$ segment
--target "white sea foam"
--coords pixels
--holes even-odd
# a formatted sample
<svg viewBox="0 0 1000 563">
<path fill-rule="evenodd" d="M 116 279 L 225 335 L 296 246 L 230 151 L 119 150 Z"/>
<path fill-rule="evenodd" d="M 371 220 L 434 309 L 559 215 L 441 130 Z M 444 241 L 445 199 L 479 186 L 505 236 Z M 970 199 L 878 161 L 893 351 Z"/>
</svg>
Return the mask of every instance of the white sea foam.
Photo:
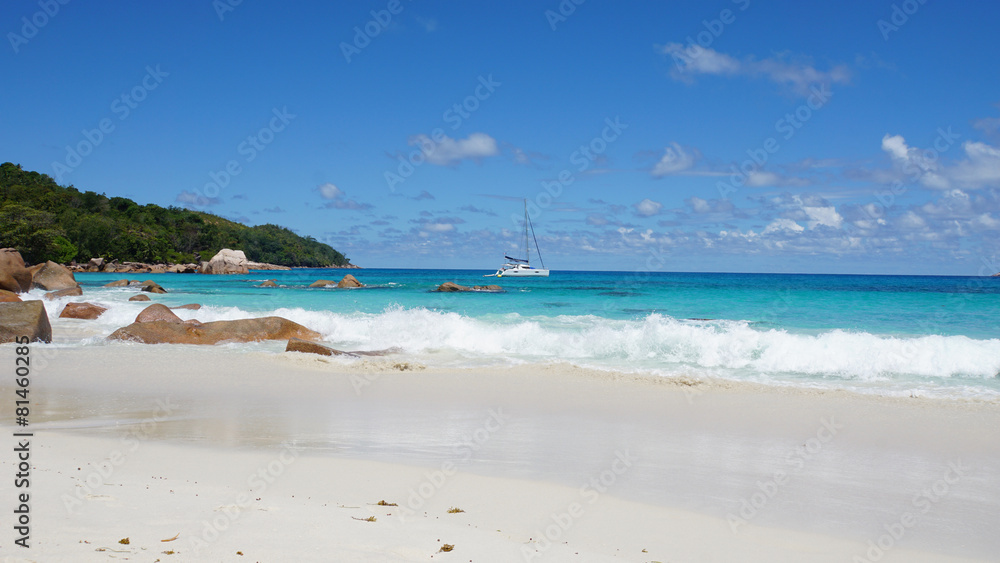
<svg viewBox="0 0 1000 563">
<path fill-rule="evenodd" d="M 796 379 L 802 383 L 834 380 L 868 384 L 895 380 L 960 379 L 963 384 L 995 382 L 1000 371 L 1000 339 L 978 340 L 962 336 L 895 336 L 835 330 L 813 334 L 797 334 L 782 330 L 760 330 L 743 321 L 686 321 L 655 313 L 638 320 L 615 320 L 592 316 L 525 317 L 515 313 L 474 318 L 450 312 L 391 307 L 378 314 L 330 312 L 287 307 L 268 312 L 246 311 L 236 307 L 207 306 L 199 310 L 174 310 L 183 319 L 196 318 L 204 322 L 276 315 L 291 319 L 323 334 L 324 341 L 344 349 L 375 349 L 398 347 L 425 362 L 467 366 L 562 361 L 606 369 L 647 371 L 665 375 L 706 373 L 721 377 Z M 110 294 L 90 295 L 87 300 L 110 308 L 97 321 L 71 321 L 55 318 L 65 303 L 80 297 L 46 302 L 59 341 L 77 340 L 83 345 L 130 323 L 148 303 L 122 302 L 121 295 Z"/>
<path fill-rule="evenodd" d="M 525 317 L 516 314 L 479 318 L 422 309 L 390 308 L 379 314 L 339 313 L 293 309 L 277 309 L 273 314 L 288 318 L 323 333 L 325 340 L 347 347 L 375 349 L 398 346 L 411 353 L 452 352 L 471 359 L 489 357 L 502 361 L 578 361 L 623 367 L 666 369 L 673 367 L 722 368 L 768 374 L 795 374 L 836 376 L 849 379 L 874 380 L 898 376 L 995 378 L 1000 372 L 1000 339 L 977 340 L 962 336 L 895 337 L 837 330 L 816 334 L 793 334 L 783 330 L 759 330 L 742 321 L 693 322 L 653 313 L 641 320 L 614 320 L 591 316 Z M 201 321 L 234 319 L 255 316 L 235 308 L 207 308 L 196 314 Z"/>
</svg>

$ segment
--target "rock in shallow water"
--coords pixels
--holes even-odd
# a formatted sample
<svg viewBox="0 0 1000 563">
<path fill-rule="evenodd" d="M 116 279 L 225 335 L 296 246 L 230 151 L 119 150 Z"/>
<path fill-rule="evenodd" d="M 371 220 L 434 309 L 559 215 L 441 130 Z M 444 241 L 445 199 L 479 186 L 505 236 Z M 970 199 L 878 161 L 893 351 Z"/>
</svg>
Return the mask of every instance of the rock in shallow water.
<svg viewBox="0 0 1000 563">
<path fill-rule="evenodd" d="M 49 291 L 69 289 L 79 287 L 72 272 L 67 268 L 61 265 L 51 261 L 47 261 L 46 263 L 34 266 L 30 269 L 33 272 L 32 277 L 32 282 L 33 286 Z"/>
<path fill-rule="evenodd" d="M 148 306 L 139 313 L 135 319 L 134 323 L 142 323 L 159 321 L 174 322 L 182 322 L 182 320 L 167 307 L 164 305 L 157 303 Z"/>
<path fill-rule="evenodd" d="M 146 280 L 141 283 L 140 288 L 142 291 L 147 292 L 159 294 L 164 294 L 168 292 L 154 281 L 150 280 Z"/>
<path fill-rule="evenodd" d="M 52 338 L 51 326 L 43 303 L 37 300 L 23 302 L 5 303 L 0 303 L 0 343 L 11 342 L 16 342 L 18 338 L 25 336 L 31 341 L 51 342 Z"/>
<path fill-rule="evenodd" d="M 0 289 L 16 293 L 21 293 L 30 290 L 32 286 L 32 279 L 31 274 L 25 267 L 23 260 L 20 254 L 17 250 L 10 248 L 0 249 Z"/>
<path fill-rule="evenodd" d="M 290 338 L 286 346 L 285 352 L 294 352 L 311 353 L 327 356 L 340 355 L 345 353 L 337 350 L 309 341 L 296 338 Z"/>
<path fill-rule="evenodd" d="M 364 285 L 356 279 L 353 275 L 347 274 L 339 281 L 320 279 L 307 286 L 311 288 L 334 286 L 338 288 L 355 288 L 364 287 Z"/>
<path fill-rule="evenodd" d="M 402 348 L 394 347 L 382 350 L 368 351 L 349 351 L 347 352 L 335 349 L 313 342 L 297 338 L 290 338 L 286 346 L 285 352 L 295 351 L 293 352 L 311 353 L 328 356 L 340 355 L 344 355 L 356 357 L 361 356 L 384 356 L 401 352 Z"/>
<path fill-rule="evenodd" d="M 91 303 L 68 303 L 61 312 L 59 318 L 69 318 L 91 320 L 97 318 L 108 309 Z"/>
<path fill-rule="evenodd" d="M 313 340 L 320 338 L 320 334 L 294 322 L 280 317 L 266 317 L 262 318 L 211 322 L 198 325 L 163 321 L 156 321 L 144 323 L 135 323 L 117 330 L 107 337 L 112 340 L 120 340 L 151 344 L 164 343 L 208 345 L 224 342 L 253 342 L 267 340 L 282 340 L 294 338 Z"/>
<path fill-rule="evenodd" d="M 445 282 L 438 287 L 435 291 L 440 292 L 472 292 L 476 291 L 487 292 L 502 292 L 503 290 L 501 286 L 495 285 L 487 285 L 483 286 L 479 285 L 470 287 L 461 285 L 451 282 Z"/>
<path fill-rule="evenodd" d="M 43 296 L 47 300 L 51 300 L 64 297 L 77 296 L 81 296 L 83 293 L 81 288 L 77 286 L 47 293 Z"/>
<path fill-rule="evenodd" d="M 364 287 L 353 275 L 347 274 L 337 284 L 337 288 L 349 288 Z"/>
<path fill-rule="evenodd" d="M 0 289 L 0 303 L 9 302 L 20 302 L 21 300 L 16 293 L 4 289 Z"/>
<path fill-rule="evenodd" d="M 245 274 L 249 273 L 248 266 L 248 261 L 243 250 L 221 249 L 210 261 L 202 263 L 199 273 L 206 274 Z"/>
</svg>

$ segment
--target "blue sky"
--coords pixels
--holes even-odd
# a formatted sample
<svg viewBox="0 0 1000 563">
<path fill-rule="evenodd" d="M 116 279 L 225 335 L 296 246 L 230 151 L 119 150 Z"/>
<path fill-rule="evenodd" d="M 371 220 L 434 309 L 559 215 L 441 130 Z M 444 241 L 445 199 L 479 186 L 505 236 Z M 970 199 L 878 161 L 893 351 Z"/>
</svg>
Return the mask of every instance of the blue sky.
<svg viewBox="0 0 1000 563">
<path fill-rule="evenodd" d="M 62 184 L 156 204 L 193 207 L 252 224 L 275 222 L 329 243 L 363 267 L 495 268 L 519 240 L 522 199 L 528 198 L 545 265 L 553 269 L 866 273 L 991 274 L 1000 271 L 1000 46 L 995 29 L 1000 5 L 992 1 L 765 2 L 756 0 L 685 2 L 452 2 L 410 1 L 268 3 L 257 0 L 98 3 L 20 0 L 3 3 L 0 159 L 50 174 Z"/>
</svg>

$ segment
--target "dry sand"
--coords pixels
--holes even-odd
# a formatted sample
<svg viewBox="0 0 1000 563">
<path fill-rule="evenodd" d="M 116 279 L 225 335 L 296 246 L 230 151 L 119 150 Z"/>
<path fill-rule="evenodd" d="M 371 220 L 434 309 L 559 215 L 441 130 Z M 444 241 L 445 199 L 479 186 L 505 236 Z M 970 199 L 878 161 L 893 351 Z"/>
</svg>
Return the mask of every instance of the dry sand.
<svg viewBox="0 0 1000 563">
<path fill-rule="evenodd" d="M 1000 544 L 994 529 L 1000 510 L 1000 406 L 988 404 L 892 399 L 726 384 L 687 385 L 586 371 L 562 365 L 501 370 L 428 370 L 392 357 L 353 362 L 294 354 L 245 353 L 230 349 L 116 344 L 83 348 L 34 347 L 31 550 L 17 548 L 10 524 L 0 539 L 0 555 L 34 561 L 773 561 L 896 561 L 995 560 Z M 8 523 L 15 503 L 12 400 L 3 400 L 0 411 L 9 444 L 0 460 L 0 493 Z M 0 347 L 0 365 L 13 366 L 13 347 Z M 0 394 L 12 398 L 9 378 L 3 378 Z"/>
</svg>

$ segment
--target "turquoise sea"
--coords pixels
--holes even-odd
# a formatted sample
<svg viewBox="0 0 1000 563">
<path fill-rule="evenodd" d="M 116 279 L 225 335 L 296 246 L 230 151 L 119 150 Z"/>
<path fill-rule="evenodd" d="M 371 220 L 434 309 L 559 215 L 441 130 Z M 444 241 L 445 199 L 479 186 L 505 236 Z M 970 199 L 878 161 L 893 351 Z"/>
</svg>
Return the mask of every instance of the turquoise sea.
<svg viewBox="0 0 1000 563">
<path fill-rule="evenodd" d="M 68 330 L 57 331 L 57 345 L 110 345 L 102 337 L 129 323 L 145 304 L 126 301 L 136 289 L 100 287 L 107 282 L 125 277 L 155 280 L 170 292 L 153 298 L 168 305 L 201 303 L 203 310 L 179 313 L 203 322 L 273 314 L 287 317 L 322 333 L 331 346 L 350 350 L 400 347 L 407 358 L 433 367 L 474 367 L 556 363 L 665 377 L 716 378 L 780 385 L 846 389 L 879 395 L 966 398 L 1000 401 L 1000 278 L 962 277 L 626 272 L 555 272 L 547 279 L 484 278 L 485 270 L 301 269 L 289 271 L 253 271 L 249 275 L 217 276 L 174 274 L 76 274 L 86 294 L 71 299 L 108 305 L 112 309 L 96 321 L 56 320 L 61 303 L 49 307 L 50 318 Z M 446 280 L 465 285 L 500 284 L 503 293 L 438 293 L 431 291 Z M 349 272 L 367 286 L 359 289 L 307 288 L 316 279 L 338 280 Z M 254 287 L 267 279 L 275 279 L 279 288 Z M 280 353 L 278 342 L 253 346 Z"/>
</svg>

